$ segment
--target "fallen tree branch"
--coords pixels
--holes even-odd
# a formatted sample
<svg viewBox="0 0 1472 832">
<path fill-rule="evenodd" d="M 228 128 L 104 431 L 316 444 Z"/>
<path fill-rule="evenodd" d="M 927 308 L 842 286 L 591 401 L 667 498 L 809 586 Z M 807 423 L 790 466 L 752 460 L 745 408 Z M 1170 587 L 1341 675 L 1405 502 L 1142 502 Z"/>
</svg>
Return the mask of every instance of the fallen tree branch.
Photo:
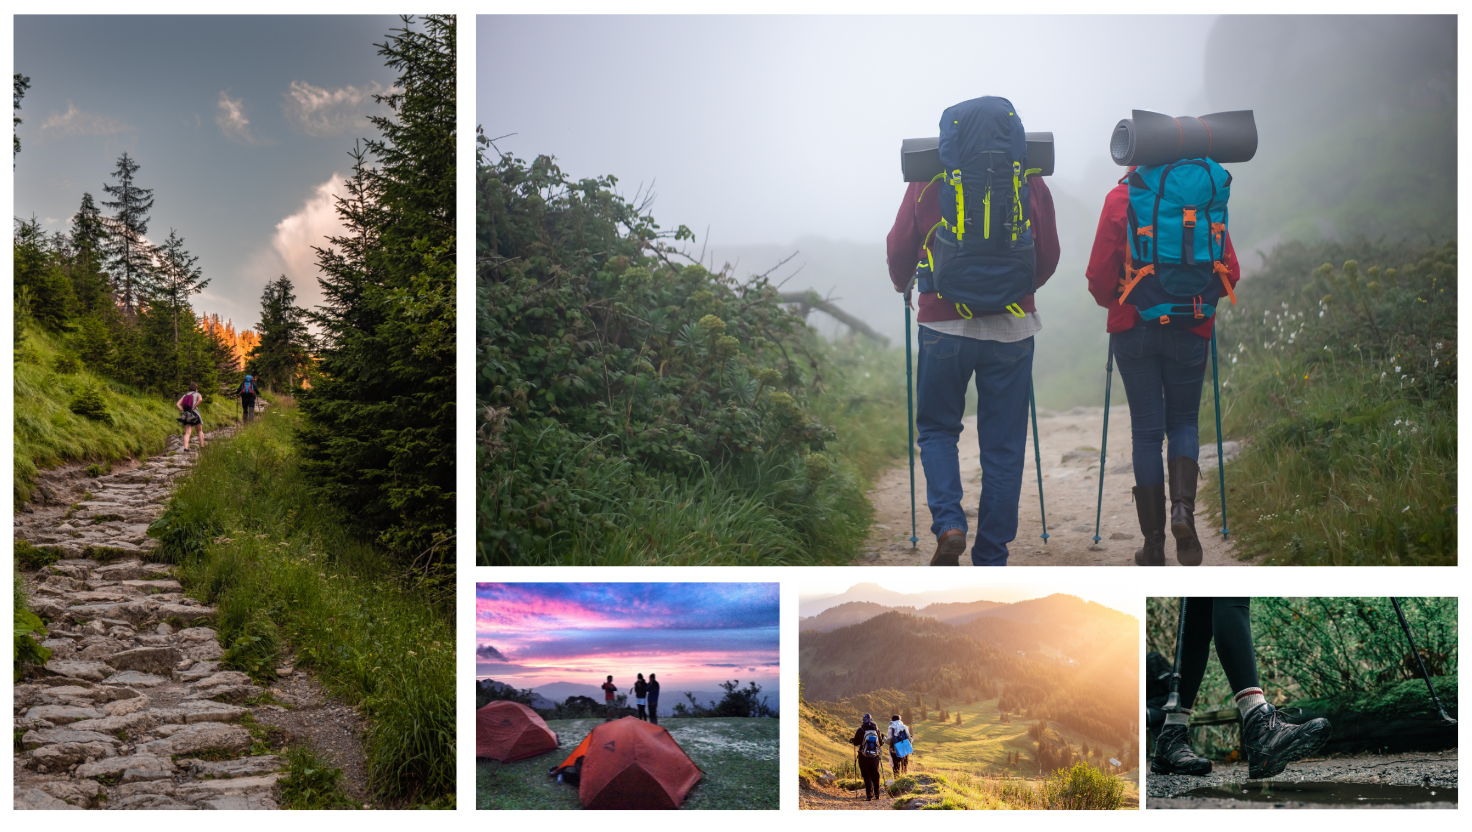
<svg viewBox="0 0 1472 832">
<path fill-rule="evenodd" d="M 830 301 L 822 298 L 812 291 L 780 293 L 780 298 L 783 303 L 796 304 L 800 306 L 804 319 L 810 309 L 820 310 L 846 325 L 855 332 L 871 339 L 888 344 L 889 339 L 876 331 L 863 321 L 845 312 Z"/>
</svg>

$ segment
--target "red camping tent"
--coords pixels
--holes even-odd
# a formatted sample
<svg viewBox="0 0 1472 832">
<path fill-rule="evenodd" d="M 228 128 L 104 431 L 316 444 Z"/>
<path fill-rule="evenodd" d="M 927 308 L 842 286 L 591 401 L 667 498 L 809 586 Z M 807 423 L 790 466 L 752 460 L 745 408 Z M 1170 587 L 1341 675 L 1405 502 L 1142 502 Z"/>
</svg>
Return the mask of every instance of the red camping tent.
<svg viewBox="0 0 1472 832">
<path fill-rule="evenodd" d="M 477 711 L 476 756 L 510 762 L 557 750 L 558 740 L 543 719 L 530 708 L 520 703 L 508 701 L 493 701 Z"/>
<path fill-rule="evenodd" d="M 574 765 L 579 757 L 584 757 L 579 788 L 580 801 L 585 809 L 677 809 L 703 774 L 665 729 L 630 716 L 596 726 L 558 768 Z"/>
</svg>

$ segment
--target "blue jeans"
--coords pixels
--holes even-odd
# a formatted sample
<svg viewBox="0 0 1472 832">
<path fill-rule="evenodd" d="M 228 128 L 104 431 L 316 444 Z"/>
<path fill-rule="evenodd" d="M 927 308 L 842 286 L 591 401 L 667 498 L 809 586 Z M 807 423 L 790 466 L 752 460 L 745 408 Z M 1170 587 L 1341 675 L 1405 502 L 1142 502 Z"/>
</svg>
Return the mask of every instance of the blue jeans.
<svg viewBox="0 0 1472 832">
<path fill-rule="evenodd" d="M 1209 340 L 1183 329 L 1141 325 L 1112 336 L 1113 350 L 1127 396 L 1132 422 L 1133 464 L 1136 485 L 1141 487 L 1164 486 L 1165 476 L 1160 454 L 1162 440 L 1168 437 L 1168 458 L 1183 456 L 1197 462 L 1199 450 L 1198 418 Z"/>
<path fill-rule="evenodd" d="M 979 399 L 977 416 L 981 462 L 983 468 L 977 532 L 972 551 L 973 565 L 1007 565 L 1007 544 L 1016 537 L 1020 493 L 1025 459 L 1028 405 L 1034 342 L 1032 337 L 1013 343 L 986 341 L 940 333 L 921 326 L 917 383 L 917 419 L 918 441 L 927 484 L 927 502 L 933 517 L 931 532 L 938 537 L 949 529 L 968 530 L 967 518 L 961 505 L 963 493 L 959 467 L 958 439 L 961 434 L 967 388 L 974 372 Z"/>
</svg>

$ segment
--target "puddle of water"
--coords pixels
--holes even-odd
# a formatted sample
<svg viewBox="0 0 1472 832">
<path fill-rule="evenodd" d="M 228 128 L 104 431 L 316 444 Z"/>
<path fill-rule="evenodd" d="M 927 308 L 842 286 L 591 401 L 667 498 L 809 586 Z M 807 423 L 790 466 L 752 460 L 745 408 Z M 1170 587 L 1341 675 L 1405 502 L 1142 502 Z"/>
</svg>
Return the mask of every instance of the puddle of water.
<svg viewBox="0 0 1472 832">
<path fill-rule="evenodd" d="M 1320 782 L 1316 781 L 1296 782 L 1269 781 L 1228 784 L 1191 790 L 1182 796 L 1204 797 L 1255 802 L 1270 802 L 1293 801 L 1309 803 L 1344 805 L 1389 804 L 1406 804 L 1428 802 L 1457 802 L 1457 788 L 1408 786 L 1367 783 Z"/>
</svg>

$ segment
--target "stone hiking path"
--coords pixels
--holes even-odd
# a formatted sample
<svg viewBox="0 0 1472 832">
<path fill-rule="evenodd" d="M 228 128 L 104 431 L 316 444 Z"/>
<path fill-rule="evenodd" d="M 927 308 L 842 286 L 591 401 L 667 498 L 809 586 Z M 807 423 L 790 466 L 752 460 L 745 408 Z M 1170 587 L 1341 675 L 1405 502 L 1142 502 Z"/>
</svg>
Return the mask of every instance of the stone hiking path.
<svg viewBox="0 0 1472 832">
<path fill-rule="evenodd" d="M 53 652 L 44 669 L 31 667 L 18 676 L 15 691 L 14 809 L 277 809 L 276 781 L 284 775 L 285 759 L 273 754 L 252 755 L 253 738 L 275 747 L 287 733 L 277 725 L 341 726 L 347 709 L 331 706 L 305 675 L 283 666 L 271 699 L 282 704 L 247 704 L 265 692 L 244 673 L 221 669 L 222 645 L 208 623 L 215 610 L 185 596 L 170 564 L 147 562 L 156 541 L 146 536 L 147 526 L 164 512 L 176 479 L 193 467 L 197 452 L 182 452 L 175 436 L 163 454 L 105 476 L 73 483 L 91 494 L 71 508 L 48 505 L 15 516 L 15 537 L 64 552 L 64 559 L 24 577 L 33 610 L 50 624 L 44 645 Z M 53 499 L 65 490 L 64 476 L 53 471 L 45 492 Z M 207 444 L 229 438 L 235 427 L 211 432 Z M 255 720 L 257 736 L 241 722 Z"/>
<path fill-rule="evenodd" d="M 1099 489 L 1099 453 L 1104 407 L 1077 407 L 1059 414 L 1039 408 L 1038 418 L 1049 540 L 1043 544 L 1035 456 L 1030 423 L 1016 539 L 1009 546 L 1008 565 L 1134 565 L 1133 556 L 1143 543 L 1131 492 L 1134 483 L 1130 447 L 1130 418 L 1127 406 L 1111 406 L 1099 546 L 1094 549 L 1094 525 Z M 929 529 L 932 517 L 926 504 L 924 475 L 917 446 L 915 470 L 918 549 L 911 549 L 910 495 L 908 458 L 882 475 L 868 495 L 875 508 L 875 523 L 857 565 L 927 565 L 936 545 Z M 970 525 L 966 552 L 959 561 L 968 567 L 979 495 L 981 470 L 975 416 L 966 418 L 959 445 L 965 509 Z M 1251 564 L 1237 558 L 1230 537 L 1226 543 L 1206 514 L 1203 495 L 1198 494 L 1195 525 L 1205 553 L 1201 565 L 1231 566 Z M 1217 452 L 1215 442 L 1201 446 L 1202 479 L 1216 476 Z M 1174 540 L 1167 525 L 1166 566 L 1180 566 L 1175 557 Z M 1225 456 L 1230 461 L 1239 451 L 1238 442 L 1225 442 Z"/>
</svg>

